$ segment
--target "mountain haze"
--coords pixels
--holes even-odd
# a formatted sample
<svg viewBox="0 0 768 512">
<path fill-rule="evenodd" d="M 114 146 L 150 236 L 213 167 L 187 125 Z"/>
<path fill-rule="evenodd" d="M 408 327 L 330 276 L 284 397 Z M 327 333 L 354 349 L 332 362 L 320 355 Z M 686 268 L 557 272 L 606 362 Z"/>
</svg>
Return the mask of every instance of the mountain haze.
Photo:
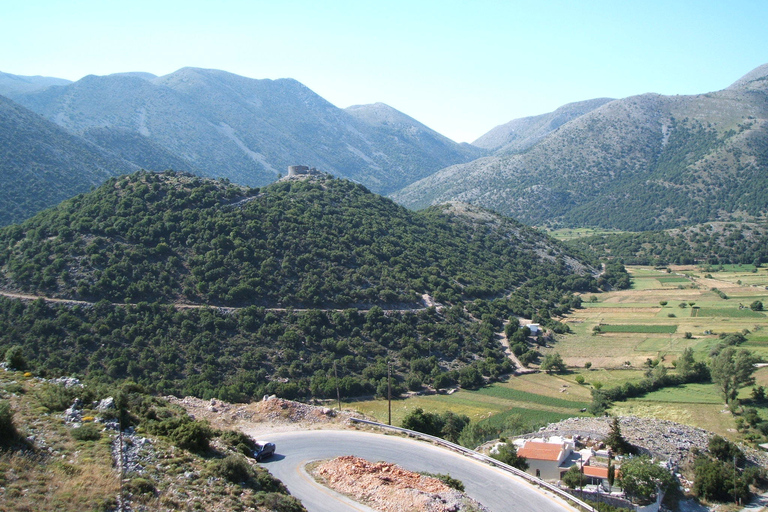
<svg viewBox="0 0 768 512">
<path fill-rule="evenodd" d="M 0 95 L 8 96 L 42 90 L 52 86 L 61 86 L 71 83 L 69 80 L 51 77 L 35 76 L 23 76 L 0 72 Z"/>
<path fill-rule="evenodd" d="M 334 106 L 294 79 L 256 80 L 217 70 L 183 68 L 169 75 L 158 77 L 143 73 L 127 73 L 105 76 L 88 76 L 69 85 L 10 95 L 14 100 L 76 134 L 87 136 L 90 131 L 98 129 L 102 145 L 126 158 L 135 159 L 137 152 L 127 141 L 127 134 L 143 138 L 167 154 L 156 163 L 174 162 L 174 169 L 190 171 L 212 177 L 226 177 L 236 182 L 252 186 L 263 185 L 275 180 L 291 164 L 306 164 L 365 184 L 376 192 L 389 193 L 452 163 L 467 162 L 483 153 L 481 149 L 455 143 L 390 107 L 379 105 L 343 110 Z"/>
<path fill-rule="evenodd" d="M 609 98 L 599 98 L 579 102 L 571 103 L 557 109 L 551 113 L 517 119 L 496 127 L 476 140 L 471 144 L 486 149 L 506 153 L 522 151 L 533 145 L 564 124 L 589 112 L 613 100 Z"/>
<path fill-rule="evenodd" d="M 113 175 L 138 170 L 137 166 L 122 159 L 98 146 L 68 132 L 51 122 L 0 95 L 0 148 L 0 196 L 0 225 L 19 222 L 29 217 L 32 213 L 55 205 L 62 201 L 99 185 Z"/>
<path fill-rule="evenodd" d="M 691 96 L 669 96 L 646 94 L 608 102 L 565 123 L 522 152 L 510 153 L 504 150 L 504 142 L 487 144 L 492 147 L 502 147 L 494 155 L 444 169 L 392 195 L 398 201 L 410 207 L 419 208 L 449 200 L 467 201 L 514 217 L 527 223 L 574 226 L 597 226 L 630 230 L 660 229 L 721 219 L 760 218 L 768 211 L 768 196 L 759 192 L 768 187 L 768 66 L 761 66 L 723 91 Z"/>
</svg>

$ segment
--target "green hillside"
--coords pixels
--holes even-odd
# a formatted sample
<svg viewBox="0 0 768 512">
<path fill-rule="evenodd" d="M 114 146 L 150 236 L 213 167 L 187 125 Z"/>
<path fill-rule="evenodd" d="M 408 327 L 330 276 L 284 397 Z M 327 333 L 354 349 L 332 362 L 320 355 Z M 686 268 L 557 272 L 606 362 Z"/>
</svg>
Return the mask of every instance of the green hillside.
<svg viewBox="0 0 768 512">
<path fill-rule="evenodd" d="M 47 120 L 0 95 L 0 227 L 27 219 L 40 210 L 51 207 L 79 193 L 83 193 L 102 183 L 112 175 L 135 171 L 138 167 L 83 139 L 69 133 Z"/>
<path fill-rule="evenodd" d="M 765 225 L 752 223 L 724 223 L 720 222 L 663 231 L 653 231 L 637 233 L 611 233 L 588 236 L 566 242 L 571 246 L 581 251 L 585 251 L 609 258 L 620 258 L 625 264 L 638 265 L 656 265 L 706 263 L 713 265 L 734 263 L 751 264 L 762 264 L 768 261 L 768 232 Z"/>
<path fill-rule="evenodd" d="M 336 381 L 331 370 L 335 363 L 344 397 L 380 393 L 388 361 L 392 361 L 398 388 L 458 384 L 473 388 L 513 369 L 494 335 L 503 329 L 502 320 L 516 315 L 532 319 L 557 330 L 565 328 L 551 318 L 579 305 L 572 292 L 598 289 L 590 269 L 561 244 L 532 229 L 477 208 L 453 204 L 415 214 L 351 182 L 326 177 L 279 182 L 263 189 L 251 189 L 183 174 L 142 172 L 110 180 L 95 192 L 76 197 L 23 223 L 0 230 L 0 268 L 4 293 L 22 292 L 85 302 L 20 301 L 12 298 L 0 298 L 0 352 L 17 343 L 32 366 L 44 374 L 77 374 L 99 382 L 132 379 L 154 392 L 241 400 L 271 392 L 290 397 L 333 396 Z M 447 307 L 424 307 L 421 294 L 429 294 Z"/>
<path fill-rule="evenodd" d="M 446 214 L 442 207 L 416 214 L 351 182 L 327 178 L 305 181 L 284 181 L 260 190 L 172 173 L 161 175 L 146 172 L 111 180 L 95 192 L 75 198 L 24 223 L 0 232 L 0 282 L 8 289 L 45 294 L 54 297 L 121 302 L 156 301 L 202 303 L 228 306 L 325 307 L 419 304 L 426 292 L 440 302 L 499 296 L 535 276 L 585 270 L 583 266 L 566 255 L 565 246 L 511 220 L 483 212 L 475 214 Z"/>
<path fill-rule="evenodd" d="M 400 203 L 415 208 L 457 199 L 489 208 L 529 224 L 553 227 L 600 227 L 634 231 L 666 229 L 714 221 L 758 220 L 768 212 L 768 196 L 760 192 L 768 187 L 768 98 L 766 90 L 768 68 L 764 67 L 725 90 L 693 96 L 667 96 L 648 94 L 611 101 L 578 116 L 547 132 L 532 145 L 510 153 L 502 146 L 494 155 L 444 169 L 391 195 Z"/>
</svg>

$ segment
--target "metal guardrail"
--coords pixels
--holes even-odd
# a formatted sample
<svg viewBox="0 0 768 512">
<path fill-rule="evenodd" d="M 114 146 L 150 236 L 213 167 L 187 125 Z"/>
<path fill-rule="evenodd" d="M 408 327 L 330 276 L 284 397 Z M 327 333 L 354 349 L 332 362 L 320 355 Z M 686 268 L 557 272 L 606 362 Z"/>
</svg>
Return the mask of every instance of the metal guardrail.
<svg viewBox="0 0 768 512">
<path fill-rule="evenodd" d="M 403 433 L 410 436 L 424 439 L 458 452 L 466 456 L 496 467 L 513 474 L 524 479 L 530 483 L 548 490 L 568 501 L 574 504 L 578 508 L 587 512 L 599 512 L 595 508 L 567 492 L 554 485 L 550 484 L 519 469 L 487 456 L 475 451 L 437 437 L 419 432 L 372 421 L 356 418 L 350 418 L 351 422 L 362 423 Z"/>
</svg>

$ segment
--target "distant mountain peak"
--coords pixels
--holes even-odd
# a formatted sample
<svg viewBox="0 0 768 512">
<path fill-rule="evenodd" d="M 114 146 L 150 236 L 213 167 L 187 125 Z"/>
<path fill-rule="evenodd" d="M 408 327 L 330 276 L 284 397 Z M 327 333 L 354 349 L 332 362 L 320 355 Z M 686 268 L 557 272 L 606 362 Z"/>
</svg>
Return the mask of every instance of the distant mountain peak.
<svg viewBox="0 0 768 512">
<path fill-rule="evenodd" d="M 727 89 L 742 89 L 749 88 L 768 89 L 768 62 L 754 69 L 729 86 Z"/>
</svg>

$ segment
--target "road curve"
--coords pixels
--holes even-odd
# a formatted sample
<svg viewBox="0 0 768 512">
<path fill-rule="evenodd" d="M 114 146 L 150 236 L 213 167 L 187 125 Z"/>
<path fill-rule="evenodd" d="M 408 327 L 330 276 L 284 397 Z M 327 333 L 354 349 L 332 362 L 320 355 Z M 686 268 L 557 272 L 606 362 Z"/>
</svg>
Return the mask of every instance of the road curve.
<svg viewBox="0 0 768 512">
<path fill-rule="evenodd" d="M 314 430 L 270 434 L 266 440 L 276 443 L 276 456 L 262 463 L 273 475 L 283 481 L 293 495 L 302 501 L 309 512 L 325 512 L 370 511 L 371 509 L 348 499 L 316 483 L 303 469 L 309 461 L 331 458 L 344 455 L 355 455 L 374 462 L 383 461 L 395 463 L 408 470 L 450 474 L 464 483 L 467 494 L 494 512 L 553 512 L 574 511 L 564 501 L 544 493 L 530 484 L 499 469 L 437 446 L 407 438 L 355 431 Z M 247 432 L 258 437 L 258 430 Z"/>
</svg>

